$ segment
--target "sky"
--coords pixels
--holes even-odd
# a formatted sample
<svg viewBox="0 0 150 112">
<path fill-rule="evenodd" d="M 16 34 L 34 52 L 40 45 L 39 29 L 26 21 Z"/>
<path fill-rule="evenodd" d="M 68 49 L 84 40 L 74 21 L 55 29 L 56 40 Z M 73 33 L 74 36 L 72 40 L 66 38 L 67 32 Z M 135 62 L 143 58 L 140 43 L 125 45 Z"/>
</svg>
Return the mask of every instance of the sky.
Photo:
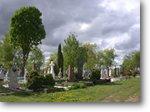
<svg viewBox="0 0 150 112">
<path fill-rule="evenodd" d="M 61 43 L 63 44 L 64 41 L 71 32 L 76 34 L 79 42 L 84 43 L 88 42 L 97 44 L 99 50 L 114 48 L 118 57 L 115 59 L 117 63 L 121 63 L 124 56 L 129 53 L 136 50 L 140 50 L 140 0 L 0 0 L 0 41 L 8 30 L 11 16 L 17 9 L 23 6 L 34 6 L 38 8 L 42 13 L 42 21 L 44 25 L 46 33 L 46 37 L 39 46 L 44 54 L 47 60 L 52 52 L 57 51 L 58 44 Z"/>
</svg>

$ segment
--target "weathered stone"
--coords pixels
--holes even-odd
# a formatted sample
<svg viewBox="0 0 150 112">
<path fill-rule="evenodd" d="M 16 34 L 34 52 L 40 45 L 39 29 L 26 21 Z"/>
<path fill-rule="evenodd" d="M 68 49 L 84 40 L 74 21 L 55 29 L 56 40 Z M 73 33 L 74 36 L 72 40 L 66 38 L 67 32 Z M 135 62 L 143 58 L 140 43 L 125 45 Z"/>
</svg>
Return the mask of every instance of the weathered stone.
<svg viewBox="0 0 150 112">
<path fill-rule="evenodd" d="M 9 74 L 8 78 L 9 76 L 9 83 L 8 84 L 10 89 L 15 90 L 17 90 L 19 87 L 17 79 L 17 71 L 15 69 L 11 68 L 9 71 L 8 76 Z"/>
</svg>

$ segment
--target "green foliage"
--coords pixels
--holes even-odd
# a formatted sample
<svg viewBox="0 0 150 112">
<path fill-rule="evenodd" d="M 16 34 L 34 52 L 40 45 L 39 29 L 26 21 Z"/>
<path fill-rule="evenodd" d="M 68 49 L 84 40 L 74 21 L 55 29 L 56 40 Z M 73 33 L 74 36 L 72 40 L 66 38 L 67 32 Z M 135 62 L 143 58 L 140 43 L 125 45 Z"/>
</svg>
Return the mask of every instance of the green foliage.
<svg viewBox="0 0 150 112">
<path fill-rule="evenodd" d="M 85 48 L 83 47 L 79 47 L 78 50 L 77 64 L 78 73 L 77 74 L 77 79 L 81 80 L 82 78 L 83 70 L 83 66 L 85 63 L 87 59 L 87 53 Z"/>
<path fill-rule="evenodd" d="M 40 69 L 44 62 L 44 55 L 43 55 L 41 50 L 37 47 L 36 47 L 32 48 L 32 49 L 29 55 L 27 62 L 27 67 L 26 65 L 27 70 L 29 73 L 34 70 L 38 71 L 39 73 L 40 71 Z"/>
<path fill-rule="evenodd" d="M 116 58 L 115 50 L 113 49 L 107 49 L 103 51 L 102 57 L 103 65 L 108 66 L 112 66 L 114 61 L 115 56 Z"/>
<path fill-rule="evenodd" d="M 123 75 L 127 76 L 136 75 L 138 73 L 136 69 L 139 68 L 140 68 L 140 52 L 138 51 L 134 51 L 136 52 L 132 52 L 131 54 L 125 56 L 122 66 L 123 68 Z"/>
<path fill-rule="evenodd" d="M 39 73 L 35 71 L 32 71 L 34 72 L 30 72 L 32 73 L 28 75 L 27 78 L 28 82 L 27 80 L 27 88 L 32 90 L 35 91 L 40 91 L 44 89 L 45 88 L 55 87 L 54 86 L 55 83 L 54 79 L 53 79 L 51 74 L 49 74 L 44 77 L 44 75 L 39 75 Z"/>
<path fill-rule="evenodd" d="M 63 56 L 61 49 L 61 45 L 60 43 L 58 47 L 57 60 L 57 64 L 59 69 L 61 69 L 62 76 L 63 78 L 63 65 L 64 61 Z"/>
<path fill-rule="evenodd" d="M 28 50 L 34 46 L 34 45 L 36 46 L 41 43 L 41 39 L 44 39 L 45 37 L 45 32 L 44 27 L 42 23 L 41 17 L 42 15 L 40 11 L 37 8 L 33 7 L 23 7 L 19 9 L 13 14 L 13 15 L 11 19 L 10 28 L 10 34 L 12 38 L 11 39 L 14 44 L 19 46 L 24 50 Z"/>
<path fill-rule="evenodd" d="M 53 79 L 52 74 L 47 74 L 44 78 L 43 83 L 43 87 L 49 88 L 53 88 L 55 84 L 55 80 Z"/>
<path fill-rule="evenodd" d="M 52 61 L 56 63 L 57 63 L 57 54 L 58 56 L 57 52 L 53 52 L 50 56 L 48 64 L 49 63 L 50 65 L 51 61 Z"/>
<path fill-rule="evenodd" d="M 23 61 L 22 66 L 22 70 L 23 72 L 26 64 L 27 58 L 28 60 L 28 55 L 32 47 L 36 46 L 41 43 L 41 40 L 44 39 L 46 34 L 45 33 L 44 26 L 43 26 L 41 17 L 42 15 L 40 11 L 37 8 L 33 7 L 23 7 L 19 9 L 18 9 L 13 15 L 11 19 L 9 31 L 10 32 L 11 42 L 12 42 L 14 46 L 18 46 L 22 49 L 23 53 L 22 52 L 23 56 L 22 61 Z"/>
<path fill-rule="evenodd" d="M 72 67 L 76 67 L 78 54 L 79 43 L 76 39 L 76 35 L 74 34 L 70 34 L 66 40 L 64 40 L 65 43 L 63 47 L 64 61 L 65 68 L 67 68 L 70 64 Z"/>
<path fill-rule="evenodd" d="M 96 55 L 96 44 L 85 43 L 83 46 L 86 51 L 86 62 L 84 66 L 86 66 L 84 67 L 91 70 L 94 69 L 96 64 L 97 64 Z"/>
<path fill-rule="evenodd" d="M 28 79 L 27 84 L 27 88 L 32 90 L 35 91 L 39 91 L 43 89 L 42 85 L 43 81 L 43 77 L 38 74 L 38 72 L 34 71 L 32 72 L 30 72 L 32 73 L 28 75 L 27 78 Z"/>
<path fill-rule="evenodd" d="M 13 62 L 14 54 L 14 47 L 11 42 L 11 39 L 9 33 L 7 33 L 4 38 L 0 44 L 0 62 L 4 67 L 8 69 L 12 66 Z"/>
<path fill-rule="evenodd" d="M 90 80 L 94 82 L 95 81 L 100 80 L 101 75 L 100 74 L 100 70 L 92 70 L 92 74 L 90 78 Z"/>
<path fill-rule="evenodd" d="M 134 67 L 140 67 L 140 51 L 136 51 L 134 52 L 133 52 L 132 57 L 133 59 L 132 58 L 133 62 Z"/>
</svg>

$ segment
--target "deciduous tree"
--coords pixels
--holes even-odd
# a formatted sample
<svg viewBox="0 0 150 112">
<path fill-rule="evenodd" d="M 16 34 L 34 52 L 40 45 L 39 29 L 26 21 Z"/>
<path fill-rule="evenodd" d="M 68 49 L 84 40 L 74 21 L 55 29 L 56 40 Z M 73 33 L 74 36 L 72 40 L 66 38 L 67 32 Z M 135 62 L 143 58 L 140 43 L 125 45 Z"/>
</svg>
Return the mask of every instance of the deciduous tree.
<svg viewBox="0 0 150 112">
<path fill-rule="evenodd" d="M 23 7 L 19 9 L 13 14 L 13 15 L 11 19 L 10 28 L 10 34 L 12 43 L 16 46 L 18 46 L 22 49 L 23 57 L 23 63 L 22 70 L 24 75 L 24 70 L 28 56 L 28 55 L 31 50 L 31 48 L 40 44 L 42 39 L 44 39 L 46 34 L 45 33 L 44 27 L 42 23 L 42 19 L 41 18 L 42 14 L 37 8 L 33 7 Z"/>
</svg>

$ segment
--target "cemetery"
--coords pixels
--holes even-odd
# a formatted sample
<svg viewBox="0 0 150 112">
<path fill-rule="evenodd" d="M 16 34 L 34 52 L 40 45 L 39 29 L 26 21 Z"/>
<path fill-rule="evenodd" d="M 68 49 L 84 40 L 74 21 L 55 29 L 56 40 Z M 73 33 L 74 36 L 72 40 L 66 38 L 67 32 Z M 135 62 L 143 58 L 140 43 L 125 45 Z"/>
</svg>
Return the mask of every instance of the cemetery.
<svg viewBox="0 0 150 112">
<path fill-rule="evenodd" d="M 60 43 L 56 52 L 51 53 L 48 60 L 44 60 L 44 56 L 38 46 L 45 37 L 46 33 L 42 23 L 42 20 L 40 19 L 41 13 L 37 8 L 33 7 L 24 7 L 18 10 L 14 14 L 11 19 L 10 26 L 10 30 L 5 36 L 3 40 L 0 44 L 0 101 L 3 102 L 120 102 L 135 102 L 139 101 L 140 91 L 140 51 L 133 52 L 130 56 L 125 57 L 122 64 L 117 64 L 115 60 L 117 56 L 115 50 L 116 49 L 107 49 L 101 50 L 97 48 L 96 44 L 88 43 L 82 43 L 75 37 L 77 37 L 75 33 L 71 33 L 65 38 L 64 43 Z M 21 19 L 19 20 L 16 18 L 20 18 L 25 19 L 23 25 Z M 28 27 L 29 30 L 24 29 L 24 27 Z M 32 20 L 29 20 L 31 16 Z"/>
</svg>

